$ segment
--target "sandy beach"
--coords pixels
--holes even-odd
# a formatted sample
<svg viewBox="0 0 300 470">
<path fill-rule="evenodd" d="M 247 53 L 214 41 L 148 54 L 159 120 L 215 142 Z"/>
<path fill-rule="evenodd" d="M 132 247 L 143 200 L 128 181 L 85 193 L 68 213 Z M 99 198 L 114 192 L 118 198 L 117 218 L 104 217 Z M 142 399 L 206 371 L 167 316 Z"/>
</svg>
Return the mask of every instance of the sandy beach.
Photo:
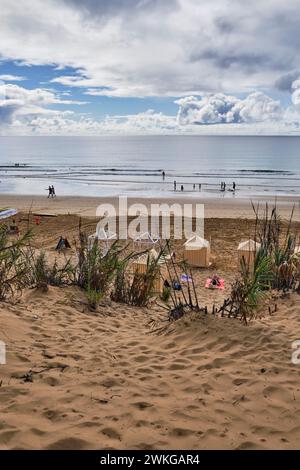
<svg viewBox="0 0 300 470">
<path fill-rule="evenodd" d="M 152 204 L 158 204 L 165 203 L 169 204 L 180 203 L 194 203 L 204 204 L 204 212 L 205 218 L 217 217 L 218 218 L 253 218 L 254 214 L 251 205 L 251 200 L 256 205 L 264 206 L 267 201 L 272 207 L 276 201 L 280 215 L 284 218 L 289 219 L 291 212 L 294 206 L 294 220 L 300 220 L 300 196 L 291 197 L 265 198 L 255 198 L 251 199 L 243 198 L 222 199 L 218 198 L 191 198 L 186 197 L 166 198 L 128 198 L 128 205 L 132 203 L 143 203 L 147 208 Z M 15 195 L 8 195 L 0 194 L 0 208 L 14 207 L 24 212 L 28 211 L 55 214 L 74 214 L 86 217 L 94 217 L 99 204 L 105 203 L 112 204 L 118 211 L 118 198 L 114 197 L 109 198 L 76 196 L 62 196 L 51 199 L 41 196 Z"/>
<path fill-rule="evenodd" d="M 176 465 L 232 464 L 242 466 L 244 461 L 270 464 L 271 452 L 287 466 L 290 451 L 300 450 L 300 98 L 299 1 L 159 0 L 21 0 L 0 0 L 0 456 L 17 466 L 69 464 L 121 465 L 132 469 L 141 464 Z"/>
<path fill-rule="evenodd" d="M 26 289 L 12 301 L 0 303 L 0 337 L 7 345 L 7 365 L 0 365 L 0 449 L 297 449 L 300 437 L 300 366 L 291 363 L 292 342 L 300 338 L 300 300 L 296 293 L 277 300 L 277 311 L 271 315 L 266 311 L 247 326 L 237 319 L 219 318 L 210 315 L 192 313 L 171 324 L 159 300 L 147 308 L 130 307 L 104 298 L 96 312 L 91 312 L 87 306 L 84 294 L 77 286 L 59 288 L 51 287 L 46 294 L 34 289 Z M 220 220 L 221 210 L 214 218 L 208 217 L 205 224 L 206 236 L 212 240 L 212 267 L 195 271 L 196 288 L 202 305 L 220 305 L 229 292 L 237 270 L 236 248 L 239 241 L 248 237 L 254 223 L 246 218 L 249 208 L 243 210 L 243 218 L 235 219 L 229 209 Z M 83 198 L 49 200 L 34 199 L 33 210 L 62 213 L 68 205 L 70 214 L 42 218 L 40 226 L 34 226 L 34 218 L 30 219 L 36 235 L 35 248 L 44 250 L 53 257 L 57 240 L 61 234 L 68 236 L 73 249 L 80 215 L 92 210 L 96 201 Z M 205 278 L 216 272 L 225 279 L 225 291 L 212 291 L 204 288 Z M 16 197 L 1 198 L 1 205 L 28 208 L 31 199 Z M 84 217 L 82 226 L 89 234 L 94 232 L 95 218 Z M 29 222 L 24 213 L 19 216 L 21 233 Z M 181 252 L 182 242 L 176 242 L 177 252 Z"/>
</svg>

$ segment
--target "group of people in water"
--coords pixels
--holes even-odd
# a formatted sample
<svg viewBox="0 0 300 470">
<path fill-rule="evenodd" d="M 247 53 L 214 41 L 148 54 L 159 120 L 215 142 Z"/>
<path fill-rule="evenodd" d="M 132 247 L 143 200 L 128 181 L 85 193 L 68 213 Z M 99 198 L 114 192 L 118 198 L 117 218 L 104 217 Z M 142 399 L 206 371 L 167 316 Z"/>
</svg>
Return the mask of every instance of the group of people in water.
<svg viewBox="0 0 300 470">
<path fill-rule="evenodd" d="M 225 191 L 226 189 L 226 182 L 221 182 L 221 191 Z M 234 193 L 236 188 L 236 184 L 234 181 L 232 184 L 232 189 L 231 189 Z"/>
<path fill-rule="evenodd" d="M 56 196 L 55 189 L 53 185 L 49 185 L 48 190 L 48 198 L 52 197 L 51 198 L 57 197 Z"/>
<path fill-rule="evenodd" d="M 177 183 L 178 182 L 174 181 L 174 191 L 178 190 L 177 189 Z M 180 186 L 180 190 L 183 191 L 184 191 L 184 186 L 182 183 Z M 198 190 L 201 191 L 201 184 L 200 182 L 197 186 L 198 186 Z M 193 190 L 195 191 L 196 189 L 196 184 L 193 184 Z"/>
<path fill-rule="evenodd" d="M 202 186 L 200 182 L 197 186 L 194 182 L 193 187 L 194 192 L 197 188 L 198 186 L 198 190 L 201 191 Z M 221 191 L 226 191 L 226 184 L 225 182 L 221 182 Z M 229 191 L 231 191 L 235 192 L 236 188 L 236 184 L 234 181 L 232 184 L 232 189 L 229 189 Z M 174 182 L 174 191 L 177 191 L 177 186 L 179 186 L 175 180 Z M 180 186 L 180 191 L 184 191 L 184 186 L 182 183 Z"/>
<path fill-rule="evenodd" d="M 184 192 L 184 185 L 182 184 L 178 184 L 176 180 L 173 181 L 174 191 L 177 191 L 177 187 L 180 188 L 180 191 Z M 197 184 L 193 183 L 193 188 L 194 192 L 198 187 L 198 189 L 200 192 L 202 188 L 201 182 Z M 226 186 L 227 186 L 225 181 L 222 181 L 221 184 L 221 192 L 226 191 Z M 234 192 L 235 192 L 236 188 L 236 184 L 234 181 L 232 184 L 232 188 L 230 188 L 227 190 Z M 164 182 L 165 180 L 166 174 L 164 170 L 162 172 L 162 178 Z"/>
</svg>

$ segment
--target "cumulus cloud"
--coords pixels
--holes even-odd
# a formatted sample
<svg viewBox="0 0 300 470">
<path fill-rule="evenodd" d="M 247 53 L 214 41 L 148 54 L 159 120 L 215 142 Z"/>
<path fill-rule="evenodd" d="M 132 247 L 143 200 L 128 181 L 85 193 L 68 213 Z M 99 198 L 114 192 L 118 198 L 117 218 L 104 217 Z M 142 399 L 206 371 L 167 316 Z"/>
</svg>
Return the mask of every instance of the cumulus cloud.
<svg viewBox="0 0 300 470">
<path fill-rule="evenodd" d="M 278 90 L 283 91 L 291 92 L 292 90 L 292 86 L 294 81 L 298 79 L 300 75 L 300 73 L 297 69 L 293 71 L 289 72 L 279 77 L 275 82 L 275 86 Z"/>
<path fill-rule="evenodd" d="M 21 116 L 25 117 L 29 115 L 48 114 L 55 114 L 58 112 L 52 109 L 48 109 L 47 106 L 56 105 L 84 104 L 84 102 L 66 99 L 62 99 L 59 95 L 50 90 L 38 88 L 36 89 L 27 89 L 14 84 L 0 84 L 0 124 L 7 124 L 13 121 L 13 119 Z"/>
<path fill-rule="evenodd" d="M 83 2 L 78 0 L 19 0 L 17 10 L 10 0 L 2 0 L 0 15 L 0 57 L 32 65 L 56 65 L 61 69 L 71 67 L 79 72 L 73 76 L 61 74 L 60 83 L 92 89 L 98 88 L 98 92 L 108 95 L 108 89 L 112 96 L 184 96 L 206 92 L 247 93 L 254 89 L 269 88 L 273 86 L 274 79 L 299 68 L 300 41 L 298 31 L 300 19 L 299 0 L 269 0 L 265 2 L 253 0 L 246 5 L 243 0 L 201 0 L 113 0 L 87 0 Z"/>
<path fill-rule="evenodd" d="M 292 101 L 294 105 L 298 107 L 300 104 L 300 78 L 299 78 L 293 82 L 291 87 L 292 89 Z"/>
<path fill-rule="evenodd" d="M 25 122 L 21 120 L 16 120 L 11 128 L 12 133 L 21 131 L 26 134 L 53 135 L 85 135 L 130 134 L 154 134 L 163 132 L 168 133 L 179 132 L 178 124 L 175 116 L 167 116 L 161 113 L 157 113 L 152 110 L 133 115 L 129 115 L 106 117 L 103 121 L 98 121 L 90 117 L 82 116 L 78 118 L 75 116 L 69 116 L 63 113 L 54 115 L 38 115 L 29 119 Z"/>
<path fill-rule="evenodd" d="M 58 93 L 52 90 L 40 88 L 34 89 L 27 89 L 14 84 L 0 84 L 0 132 L 7 132 L 10 126 L 10 133 L 53 135 L 89 135 L 110 134 L 205 133 L 209 125 L 210 132 L 225 133 L 258 133 L 267 129 L 271 132 L 287 132 L 299 130 L 300 116 L 300 80 L 295 80 L 293 84 L 293 94 L 294 106 L 284 110 L 279 102 L 261 92 L 254 92 L 242 98 L 232 95 L 221 93 L 182 97 L 175 101 L 178 106 L 177 116 L 170 116 L 152 109 L 136 114 L 131 114 L 108 116 L 102 120 L 98 120 L 89 115 L 73 112 L 68 105 L 81 104 L 86 102 L 72 100 L 68 92 Z M 87 90 L 91 95 L 94 90 Z"/>
<path fill-rule="evenodd" d="M 278 119 L 282 118 L 283 112 L 279 102 L 274 100 L 261 92 L 256 92 L 249 94 L 245 99 L 240 99 L 234 96 L 219 93 L 206 95 L 201 97 L 196 97 L 192 96 L 180 99 L 175 102 L 179 105 L 178 120 L 181 125 L 193 124 L 194 125 L 200 125 L 238 123 L 247 123 L 280 120 Z"/>
</svg>

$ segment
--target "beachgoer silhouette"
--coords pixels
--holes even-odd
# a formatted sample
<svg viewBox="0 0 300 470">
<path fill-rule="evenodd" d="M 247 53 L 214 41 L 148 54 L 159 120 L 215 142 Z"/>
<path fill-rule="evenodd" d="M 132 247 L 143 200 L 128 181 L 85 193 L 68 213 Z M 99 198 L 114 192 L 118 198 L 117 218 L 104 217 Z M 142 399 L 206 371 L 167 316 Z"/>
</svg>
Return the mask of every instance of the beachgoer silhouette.
<svg viewBox="0 0 300 470">
<path fill-rule="evenodd" d="M 234 181 L 232 187 L 233 187 L 233 191 L 235 191 L 236 187 L 236 183 Z"/>
<path fill-rule="evenodd" d="M 196 185 L 194 183 L 193 185 L 193 190 L 197 189 L 196 188 Z"/>
<path fill-rule="evenodd" d="M 199 186 L 199 191 L 201 191 L 201 184 L 197 185 Z"/>
<path fill-rule="evenodd" d="M 226 183 L 224 181 L 223 185 L 223 189 L 225 192 L 226 188 Z"/>
<path fill-rule="evenodd" d="M 164 181 L 165 179 L 165 171 L 162 171 L 162 177 Z"/>
<path fill-rule="evenodd" d="M 181 185 L 181 191 L 184 191 L 184 187 L 185 186 Z"/>
<path fill-rule="evenodd" d="M 174 181 L 174 191 L 176 191 L 176 187 L 177 185 L 176 181 Z"/>
<path fill-rule="evenodd" d="M 48 192 L 48 197 L 49 199 L 52 194 L 52 187 L 49 185 L 48 189 L 49 193 Z"/>
<path fill-rule="evenodd" d="M 56 197 L 55 189 L 53 185 L 52 185 L 51 189 L 52 193 L 52 198 L 55 197 Z"/>
</svg>

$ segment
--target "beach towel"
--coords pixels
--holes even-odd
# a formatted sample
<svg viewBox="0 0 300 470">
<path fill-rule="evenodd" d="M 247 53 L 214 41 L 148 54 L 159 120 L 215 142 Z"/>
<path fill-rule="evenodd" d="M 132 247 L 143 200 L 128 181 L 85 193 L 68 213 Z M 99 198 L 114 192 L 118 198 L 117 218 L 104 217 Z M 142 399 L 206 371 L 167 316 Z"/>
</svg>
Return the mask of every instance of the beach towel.
<svg viewBox="0 0 300 470">
<path fill-rule="evenodd" d="M 181 281 L 183 282 L 187 282 L 192 283 L 192 278 L 189 276 L 185 274 L 184 274 L 182 275 L 181 276 Z"/>
<path fill-rule="evenodd" d="M 205 288 L 214 289 L 219 289 L 223 290 L 225 286 L 225 280 L 220 278 L 217 279 L 217 280 L 213 278 L 209 278 L 206 280 L 205 287 Z M 215 284 L 214 282 L 215 280 Z"/>
</svg>

